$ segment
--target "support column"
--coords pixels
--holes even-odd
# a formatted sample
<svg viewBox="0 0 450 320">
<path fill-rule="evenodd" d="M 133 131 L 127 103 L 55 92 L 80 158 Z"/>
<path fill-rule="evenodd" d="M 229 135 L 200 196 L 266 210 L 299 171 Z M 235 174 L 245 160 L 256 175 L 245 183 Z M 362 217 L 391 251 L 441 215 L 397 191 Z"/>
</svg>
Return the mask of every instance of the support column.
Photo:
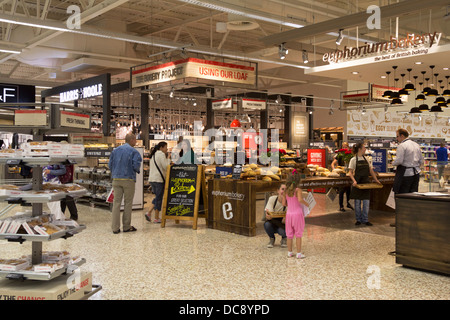
<svg viewBox="0 0 450 320">
<path fill-rule="evenodd" d="M 102 128 L 103 134 L 106 138 L 106 136 L 110 136 L 110 132 L 111 116 L 111 76 L 109 73 L 105 75 L 106 77 L 105 81 L 104 81 L 102 89 L 103 93 L 103 115 Z"/>
<path fill-rule="evenodd" d="M 147 93 L 141 93 L 141 139 L 143 140 L 143 144 L 146 149 L 149 149 L 149 98 Z"/>
<path fill-rule="evenodd" d="M 287 142 L 288 148 L 292 148 L 291 130 L 292 126 L 292 111 L 291 106 L 292 102 L 292 98 L 289 94 L 289 96 L 282 96 L 283 101 L 285 105 L 284 112 L 284 129 L 283 142 Z"/>
</svg>

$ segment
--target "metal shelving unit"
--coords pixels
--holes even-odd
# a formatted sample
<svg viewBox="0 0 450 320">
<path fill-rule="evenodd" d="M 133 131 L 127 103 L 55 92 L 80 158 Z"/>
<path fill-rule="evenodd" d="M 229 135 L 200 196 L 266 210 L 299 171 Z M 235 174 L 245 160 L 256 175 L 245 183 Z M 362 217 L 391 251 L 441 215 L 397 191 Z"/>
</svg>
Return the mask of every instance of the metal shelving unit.
<svg viewBox="0 0 450 320">
<path fill-rule="evenodd" d="M 42 263 L 42 258 L 43 252 L 41 243 L 63 238 L 66 239 L 71 237 L 85 229 L 86 225 L 79 225 L 79 226 L 56 232 L 49 235 L 9 234 L 0 234 L 0 240 L 5 240 L 11 242 L 17 242 L 21 244 L 26 241 L 32 241 L 31 265 L 36 265 Z M 86 260 L 82 258 L 78 262 L 67 265 L 52 272 L 38 272 L 26 270 L 10 271 L 0 271 L 0 278 L 4 278 L 14 280 L 31 280 L 48 281 L 63 275 L 71 274 L 80 266 L 84 264 Z M 57 164 L 72 164 L 77 160 L 83 160 L 81 159 L 40 157 L 38 158 L 29 158 L 1 159 L 0 163 L 11 163 L 12 161 L 26 164 L 33 167 L 32 180 L 32 191 L 41 191 L 43 184 L 42 173 L 44 165 Z M 9 203 L 31 203 L 32 207 L 32 217 L 37 217 L 43 215 L 43 203 L 60 200 L 68 195 L 76 197 L 81 196 L 83 192 L 64 193 L 60 192 L 50 197 L 46 194 L 35 195 L 31 200 L 28 195 L 6 196 L 0 197 L 0 201 L 6 201 Z M 94 290 L 85 294 L 84 299 L 101 290 L 101 286 L 95 285 Z"/>
</svg>

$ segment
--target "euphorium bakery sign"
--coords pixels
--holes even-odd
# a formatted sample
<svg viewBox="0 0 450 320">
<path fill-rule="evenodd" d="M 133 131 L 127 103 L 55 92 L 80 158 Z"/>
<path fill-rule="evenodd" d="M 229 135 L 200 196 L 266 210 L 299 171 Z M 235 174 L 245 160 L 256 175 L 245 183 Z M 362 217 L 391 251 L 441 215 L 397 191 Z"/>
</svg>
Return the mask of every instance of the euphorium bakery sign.
<svg viewBox="0 0 450 320">
<path fill-rule="evenodd" d="M 166 82 L 189 77 L 211 80 L 238 83 L 248 85 L 256 85 L 256 68 L 254 67 L 193 58 L 189 58 L 140 69 L 132 69 L 131 74 L 132 88 L 138 87 Z"/>
<path fill-rule="evenodd" d="M 396 55 L 397 59 L 406 55 L 424 54 L 426 50 L 434 45 L 439 45 L 442 33 L 433 32 L 435 33 L 413 34 L 409 34 L 409 32 L 405 38 L 394 39 L 392 36 L 389 41 L 386 41 L 374 43 L 369 43 L 365 42 L 365 45 L 357 47 L 350 47 L 344 46 L 344 50 L 337 49 L 331 52 L 325 53 L 323 56 L 323 62 L 336 63 L 350 60 L 351 59 L 357 59 L 369 55 L 381 55 L 389 53 L 396 52 Z M 400 50 L 406 50 L 408 49 L 413 49 L 418 52 L 397 52 Z"/>
</svg>

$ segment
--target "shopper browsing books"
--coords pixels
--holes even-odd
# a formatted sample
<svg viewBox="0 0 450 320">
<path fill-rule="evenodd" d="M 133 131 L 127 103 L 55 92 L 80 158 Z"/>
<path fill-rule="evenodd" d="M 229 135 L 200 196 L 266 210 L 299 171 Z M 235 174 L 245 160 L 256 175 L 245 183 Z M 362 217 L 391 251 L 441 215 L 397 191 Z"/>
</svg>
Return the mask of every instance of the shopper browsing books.
<svg viewBox="0 0 450 320">
<path fill-rule="evenodd" d="M 150 165 L 149 180 L 151 187 L 151 189 L 155 196 L 150 207 L 148 211 L 145 215 L 146 220 L 151 222 L 151 214 L 154 209 L 155 213 L 155 219 L 152 221 L 155 223 L 160 223 L 161 221 L 159 217 L 159 214 L 161 210 L 162 202 L 164 193 L 165 179 L 167 167 L 170 163 L 170 159 L 168 157 L 168 147 L 167 142 L 160 142 L 155 146 L 150 155 Z"/>
<path fill-rule="evenodd" d="M 287 241 L 285 227 L 285 218 L 280 218 L 272 217 L 272 213 L 286 213 L 286 207 L 282 203 L 283 195 L 286 189 L 286 184 L 283 183 L 279 185 L 277 191 L 277 195 L 271 196 L 268 200 L 265 209 L 265 216 L 263 214 L 264 228 L 270 239 L 267 248 L 273 248 L 275 241 L 275 233 L 277 233 L 282 237 L 281 242 L 281 247 L 287 247 Z"/>
<path fill-rule="evenodd" d="M 114 234 L 120 233 L 120 210 L 123 198 L 124 202 L 124 211 L 122 219 L 122 223 L 124 232 L 129 232 L 136 231 L 135 227 L 131 225 L 131 219 L 133 200 L 135 191 L 136 173 L 139 173 L 142 160 L 140 153 L 133 147 L 136 145 L 136 138 L 134 134 L 127 134 L 125 138 L 125 143 L 112 151 L 109 161 L 109 167 L 111 171 L 112 184 L 114 195 L 112 214 L 112 230 Z"/>
<path fill-rule="evenodd" d="M 282 205 L 287 206 L 286 219 L 286 230 L 288 253 L 288 257 L 294 257 L 293 248 L 293 238 L 296 237 L 297 258 L 305 258 L 305 255 L 301 252 L 302 238 L 305 225 L 304 206 L 308 207 L 308 203 L 302 198 L 302 190 L 298 186 L 300 182 L 300 173 L 294 172 L 293 174 L 289 175 L 286 184 L 287 188 L 282 197 Z"/>
<path fill-rule="evenodd" d="M 366 149 L 363 143 L 358 143 L 353 146 L 353 153 L 355 156 L 350 160 L 349 167 L 349 175 L 353 183 L 351 189 L 350 199 L 355 199 L 355 211 L 356 221 L 355 225 L 365 224 L 371 227 L 371 224 L 368 219 L 368 215 L 370 200 L 370 189 L 359 189 L 356 185 L 370 182 L 369 176 L 371 175 L 376 183 L 380 183 L 371 165 L 364 156 Z"/>
</svg>

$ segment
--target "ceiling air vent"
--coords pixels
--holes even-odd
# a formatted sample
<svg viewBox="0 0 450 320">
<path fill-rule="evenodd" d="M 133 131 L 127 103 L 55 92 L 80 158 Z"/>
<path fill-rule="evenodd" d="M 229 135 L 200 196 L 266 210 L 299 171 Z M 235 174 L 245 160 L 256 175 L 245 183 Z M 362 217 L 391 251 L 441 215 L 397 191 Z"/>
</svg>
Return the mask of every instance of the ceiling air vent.
<svg viewBox="0 0 450 320">
<path fill-rule="evenodd" d="M 227 30 L 231 30 L 244 31 L 251 30 L 255 29 L 259 27 L 259 24 L 255 21 L 249 18 L 239 15 L 232 14 L 228 14 Z"/>
</svg>

